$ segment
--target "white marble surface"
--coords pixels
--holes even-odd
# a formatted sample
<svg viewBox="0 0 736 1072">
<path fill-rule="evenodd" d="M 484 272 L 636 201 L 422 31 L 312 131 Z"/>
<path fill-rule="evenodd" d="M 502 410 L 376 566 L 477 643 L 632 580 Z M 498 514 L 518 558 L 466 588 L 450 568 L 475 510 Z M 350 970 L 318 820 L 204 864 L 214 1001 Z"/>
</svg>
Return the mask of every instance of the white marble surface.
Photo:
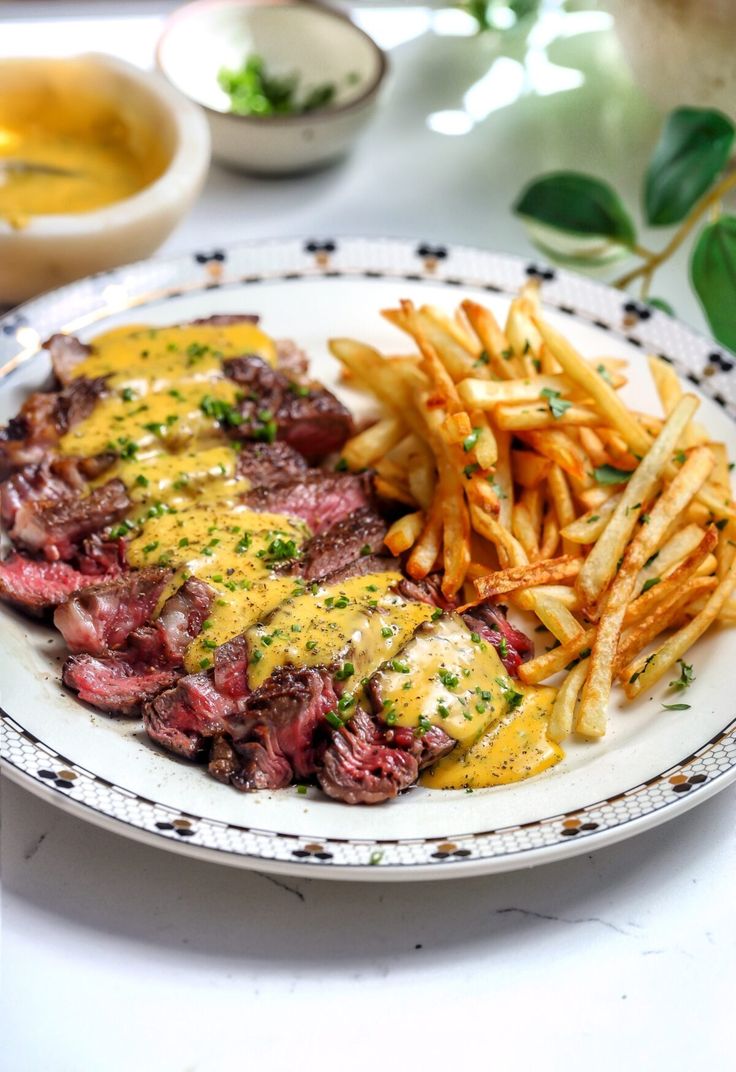
<svg viewBox="0 0 736 1072">
<path fill-rule="evenodd" d="M 674 1070 L 731 1064 L 728 1022 L 733 995 L 734 787 L 671 823 L 610 849 L 530 872 L 459 882 L 399 886 L 287 881 L 205 864 L 135 844 L 70 818 L 3 779 L 0 867 L 2 882 L 2 985 L 0 1067 L 4 1072 L 210 1072 L 226 1068 L 392 1068 L 404 1065 L 576 1069 L 665 1068 Z M 527 58 L 513 40 L 491 83 L 466 96 L 499 57 L 497 42 L 437 32 L 462 28 L 455 18 L 406 5 L 393 10 L 365 4 L 357 15 L 391 52 L 392 77 L 382 112 L 352 159 L 333 171 L 297 180 L 259 182 L 213 168 L 203 200 L 164 247 L 169 252 L 268 235 L 394 234 L 531 252 L 509 205 L 527 178 L 561 166 L 597 170 L 636 200 L 637 180 L 660 118 L 631 85 L 600 15 L 566 26 L 581 31 Z M 165 2 L 69 3 L 0 3 L 0 55 L 102 48 L 148 64 Z M 684 319 L 703 327 L 680 258 L 663 273 L 654 290 L 670 299 Z M 473 128 L 461 136 L 441 133 L 447 126 Z M 572 74 L 549 68 L 568 64 Z"/>
</svg>

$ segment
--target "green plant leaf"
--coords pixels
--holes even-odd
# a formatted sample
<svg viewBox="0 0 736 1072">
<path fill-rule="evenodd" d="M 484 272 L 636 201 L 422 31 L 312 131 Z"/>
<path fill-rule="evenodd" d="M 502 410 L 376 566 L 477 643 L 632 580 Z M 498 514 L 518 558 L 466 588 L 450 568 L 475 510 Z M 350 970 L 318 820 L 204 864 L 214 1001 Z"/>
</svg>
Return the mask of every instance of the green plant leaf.
<svg viewBox="0 0 736 1072">
<path fill-rule="evenodd" d="M 673 307 L 665 300 L 657 297 L 654 297 L 646 299 L 646 304 L 667 314 L 674 317 L 675 313 Z"/>
<path fill-rule="evenodd" d="M 701 233 L 692 254 L 690 267 L 692 283 L 714 335 L 718 341 L 732 350 L 736 350 L 736 216 L 721 216 L 717 221 L 706 226 Z"/>
<path fill-rule="evenodd" d="M 528 223 L 539 224 L 570 234 L 611 240 L 620 245 L 630 247 L 635 241 L 635 230 L 633 222 L 621 200 L 612 188 L 601 180 L 576 172 L 561 171 L 547 174 L 533 181 L 525 187 L 512 208 Z"/>
<path fill-rule="evenodd" d="M 682 107 L 675 110 L 668 117 L 646 174 L 644 188 L 644 205 L 647 222 L 655 226 L 664 226 L 680 222 L 695 204 L 707 191 L 728 161 L 736 132 L 733 124 L 724 114 L 714 110 Z"/>
</svg>

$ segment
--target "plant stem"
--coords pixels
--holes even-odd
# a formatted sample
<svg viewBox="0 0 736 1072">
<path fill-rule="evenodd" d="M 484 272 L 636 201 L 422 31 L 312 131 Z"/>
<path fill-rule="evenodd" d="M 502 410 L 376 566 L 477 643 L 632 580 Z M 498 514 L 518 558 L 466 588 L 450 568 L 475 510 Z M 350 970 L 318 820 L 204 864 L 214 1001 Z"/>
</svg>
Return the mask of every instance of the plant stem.
<svg viewBox="0 0 736 1072">
<path fill-rule="evenodd" d="M 664 248 L 659 253 L 648 253 L 635 247 L 635 253 L 645 254 L 643 263 L 617 279 L 612 284 L 618 288 L 624 289 L 640 276 L 651 277 L 655 269 L 675 252 L 683 242 L 699 219 L 729 191 L 736 186 L 736 170 L 723 177 L 691 212 Z"/>
</svg>

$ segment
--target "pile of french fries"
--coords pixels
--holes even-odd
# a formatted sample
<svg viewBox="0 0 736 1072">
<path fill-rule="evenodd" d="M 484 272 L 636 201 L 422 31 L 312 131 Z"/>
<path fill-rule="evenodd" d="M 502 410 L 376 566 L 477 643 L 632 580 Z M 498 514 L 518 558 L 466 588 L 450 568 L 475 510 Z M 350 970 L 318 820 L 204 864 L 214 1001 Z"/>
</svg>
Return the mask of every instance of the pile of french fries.
<svg viewBox="0 0 736 1072">
<path fill-rule="evenodd" d="M 488 308 L 466 299 L 451 318 L 432 307 L 405 301 L 382 315 L 413 339 L 417 351 L 405 356 L 384 355 L 364 343 L 340 337 L 329 343 L 350 385 L 369 391 L 380 404 L 384 416 L 348 441 L 342 456 L 351 470 L 374 469 L 378 494 L 408 508 L 391 527 L 385 542 L 393 554 L 406 556 L 406 570 L 418 580 L 439 569 L 444 595 L 472 602 L 497 598 L 534 614 L 556 645 L 521 666 L 520 680 L 533 685 L 565 670 L 550 720 L 550 735 L 559 742 L 572 732 L 594 739 L 606 733 L 608 700 L 615 681 L 631 700 L 658 683 L 712 623 L 736 623 L 736 517 L 726 448 L 692 420 L 700 402 L 683 390 L 671 366 L 655 356 L 647 359 L 666 416 L 659 418 L 628 409 L 617 392 L 625 383 L 626 361 L 603 357 L 589 362 L 543 318 L 536 284 L 529 282 L 512 302 L 503 330 Z"/>
</svg>

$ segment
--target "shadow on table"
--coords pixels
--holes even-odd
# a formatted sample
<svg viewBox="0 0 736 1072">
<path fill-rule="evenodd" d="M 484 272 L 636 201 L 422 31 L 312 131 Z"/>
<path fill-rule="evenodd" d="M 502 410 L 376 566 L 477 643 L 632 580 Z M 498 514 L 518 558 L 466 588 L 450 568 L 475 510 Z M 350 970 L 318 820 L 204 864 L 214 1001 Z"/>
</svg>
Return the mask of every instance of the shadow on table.
<svg viewBox="0 0 736 1072">
<path fill-rule="evenodd" d="M 627 906 L 636 903 L 638 918 L 706 871 L 719 833 L 732 811 L 736 786 L 671 822 L 616 846 L 536 869 L 480 878 L 410 884 L 334 882 L 269 876 L 198 861 L 138 844 L 70 817 L 5 780 L 3 790 L 2 873 L 6 913 L 12 913 L 12 896 L 65 924 L 144 944 L 152 956 L 157 946 L 168 955 L 172 950 L 255 963 L 287 961 L 292 968 L 318 965 L 321 971 L 340 970 L 341 959 L 357 970 L 362 962 L 422 954 L 462 954 L 469 945 L 506 953 L 530 931 L 589 924 L 591 940 L 607 931 L 636 937 L 642 925 L 627 917 Z"/>
</svg>

